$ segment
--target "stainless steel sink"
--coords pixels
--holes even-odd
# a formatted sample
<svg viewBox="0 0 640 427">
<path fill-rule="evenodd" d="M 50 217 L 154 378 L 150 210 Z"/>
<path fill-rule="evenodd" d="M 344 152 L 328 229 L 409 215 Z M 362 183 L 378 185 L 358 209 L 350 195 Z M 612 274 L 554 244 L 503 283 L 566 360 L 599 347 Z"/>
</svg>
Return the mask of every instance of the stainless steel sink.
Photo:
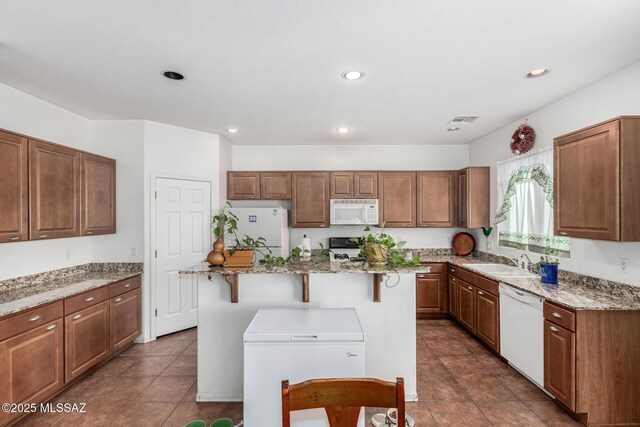
<svg viewBox="0 0 640 427">
<path fill-rule="evenodd" d="M 502 277 L 509 278 L 507 277 L 516 278 L 525 278 L 536 277 L 536 275 L 534 274 L 519 268 L 505 265 L 503 264 L 495 264 L 469 264 L 465 265 L 466 268 L 501 278 Z"/>
</svg>

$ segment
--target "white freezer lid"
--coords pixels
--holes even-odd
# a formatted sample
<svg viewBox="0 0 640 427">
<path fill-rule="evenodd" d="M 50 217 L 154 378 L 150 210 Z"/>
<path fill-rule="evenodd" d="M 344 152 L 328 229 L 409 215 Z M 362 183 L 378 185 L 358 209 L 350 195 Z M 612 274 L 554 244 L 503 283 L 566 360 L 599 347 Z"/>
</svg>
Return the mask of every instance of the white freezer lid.
<svg viewBox="0 0 640 427">
<path fill-rule="evenodd" d="M 365 335 L 358 317 L 355 308 L 261 308 L 256 314 L 244 334 L 244 343 L 275 342 L 364 342 Z"/>
</svg>

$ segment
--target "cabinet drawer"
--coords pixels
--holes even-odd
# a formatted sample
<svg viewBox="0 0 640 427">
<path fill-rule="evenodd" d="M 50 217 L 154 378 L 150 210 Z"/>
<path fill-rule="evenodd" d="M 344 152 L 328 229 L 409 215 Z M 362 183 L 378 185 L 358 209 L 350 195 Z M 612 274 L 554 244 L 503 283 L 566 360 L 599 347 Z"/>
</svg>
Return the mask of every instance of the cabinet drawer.
<svg viewBox="0 0 640 427">
<path fill-rule="evenodd" d="M 551 322 L 563 327 L 575 333 L 575 313 L 569 309 L 560 307 L 560 306 L 545 301 L 543 308 L 544 318 Z"/>
<path fill-rule="evenodd" d="M 499 296 L 499 286 L 498 282 L 489 279 L 478 275 L 476 275 L 476 279 L 475 286 L 485 291 L 494 295 L 495 296 Z"/>
<path fill-rule="evenodd" d="M 421 267 L 426 267 L 430 270 L 428 271 L 427 272 L 425 268 L 425 273 L 430 274 L 440 274 L 444 273 L 445 269 L 445 264 L 441 263 L 420 263 Z"/>
<path fill-rule="evenodd" d="M 136 276 L 110 285 L 109 296 L 113 297 L 138 288 L 141 286 L 141 276 Z"/>
<path fill-rule="evenodd" d="M 65 310 L 64 308 L 65 315 L 78 311 L 91 306 L 108 299 L 109 297 L 109 288 L 105 286 L 67 299 L 65 301 Z"/>
<path fill-rule="evenodd" d="M 459 279 L 463 280 L 468 283 L 472 285 L 475 285 L 475 279 L 476 275 L 475 274 L 464 269 L 463 268 L 459 268 L 456 275 Z"/>
<path fill-rule="evenodd" d="M 63 316 L 63 303 L 60 301 L 23 312 L 7 319 L 0 321 L 0 341 L 4 340 L 42 325 L 50 322 Z"/>
<path fill-rule="evenodd" d="M 458 272 L 458 268 L 454 266 L 450 265 L 448 267 L 448 272 L 450 276 L 458 277 L 457 276 Z"/>
</svg>

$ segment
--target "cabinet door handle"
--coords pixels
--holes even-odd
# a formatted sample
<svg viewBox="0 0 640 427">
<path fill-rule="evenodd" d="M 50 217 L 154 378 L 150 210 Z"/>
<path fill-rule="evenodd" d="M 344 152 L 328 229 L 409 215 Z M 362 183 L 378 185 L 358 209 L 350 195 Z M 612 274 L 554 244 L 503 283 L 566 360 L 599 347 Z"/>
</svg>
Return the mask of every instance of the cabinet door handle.
<svg viewBox="0 0 640 427">
<path fill-rule="evenodd" d="M 94 300 L 95 298 L 93 296 L 85 298 L 85 302 L 89 302 Z"/>
<path fill-rule="evenodd" d="M 567 232 L 562 231 L 558 233 L 561 235 L 567 235 Z"/>
<path fill-rule="evenodd" d="M 119 302 L 123 300 L 121 299 L 123 298 L 119 297 L 114 300 L 115 302 Z"/>
<path fill-rule="evenodd" d="M 39 238 L 46 238 L 49 236 L 46 234 L 41 234 L 43 235 L 39 235 Z"/>
<path fill-rule="evenodd" d="M 479 296 L 480 295 L 484 295 L 485 294 L 481 291 L 478 291 Z"/>
<path fill-rule="evenodd" d="M 557 318 L 562 318 L 561 314 L 557 313 L 558 312 L 553 312 L 552 315 Z"/>
<path fill-rule="evenodd" d="M 450 278 L 452 282 L 456 282 L 456 278 L 455 277 L 451 277 L 453 278 Z"/>
<path fill-rule="evenodd" d="M 72 320 L 76 320 L 82 317 L 82 315 L 80 314 L 78 314 L 74 316 L 73 315 Z"/>
<path fill-rule="evenodd" d="M 9 240 L 14 241 L 21 240 L 21 236 L 14 236 L 9 239 Z"/>
<path fill-rule="evenodd" d="M 52 324 L 48 326 L 47 325 L 46 330 L 52 330 L 56 328 L 56 324 Z"/>
<path fill-rule="evenodd" d="M 132 285 L 130 284 L 126 284 L 125 283 L 124 288 L 128 288 Z"/>
<path fill-rule="evenodd" d="M 86 235 L 90 235 L 94 233 L 92 231 L 88 231 L 87 230 Z"/>
<path fill-rule="evenodd" d="M 420 278 L 424 278 L 427 277 L 423 274 L 420 274 L 416 277 Z"/>
<path fill-rule="evenodd" d="M 41 319 L 41 315 L 38 314 L 33 316 L 28 319 L 28 322 L 33 322 L 37 321 Z"/>
<path fill-rule="evenodd" d="M 552 326 L 550 326 L 550 330 L 554 332 L 558 332 L 559 331 L 556 327 Z"/>
<path fill-rule="evenodd" d="M 469 286 L 468 288 L 469 290 L 473 290 L 473 287 Z"/>
</svg>

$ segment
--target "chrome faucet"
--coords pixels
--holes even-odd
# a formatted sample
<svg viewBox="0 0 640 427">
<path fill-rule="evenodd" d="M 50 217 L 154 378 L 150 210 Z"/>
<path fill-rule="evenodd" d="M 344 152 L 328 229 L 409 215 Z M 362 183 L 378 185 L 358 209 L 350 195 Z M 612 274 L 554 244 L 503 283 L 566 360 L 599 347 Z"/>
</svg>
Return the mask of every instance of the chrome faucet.
<svg viewBox="0 0 640 427">
<path fill-rule="evenodd" d="M 496 255 L 512 262 L 516 267 L 520 267 L 520 264 L 518 259 L 510 256 L 497 253 L 494 255 Z"/>
</svg>

